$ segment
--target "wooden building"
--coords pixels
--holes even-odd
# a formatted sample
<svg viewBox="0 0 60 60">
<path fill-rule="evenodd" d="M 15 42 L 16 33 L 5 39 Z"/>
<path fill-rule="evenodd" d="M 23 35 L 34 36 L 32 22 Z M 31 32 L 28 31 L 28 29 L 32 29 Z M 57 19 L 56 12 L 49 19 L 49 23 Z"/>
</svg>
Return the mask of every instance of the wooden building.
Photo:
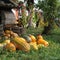
<svg viewBox="0 0 60 60">
<path fill-rule="evenodd" d="M 16 28 L 15 28 L 14 24 L 15 26 L 15 21 L 16 19 L 14 15 L 11 10 L 11 9 L 17 7 L 9 0 L 0 0 L 0 35 L 2 35 L 4 31 L 4 30 L 9 29 L 10 30 L 11 29 L 16 30 L 14 29 L 19 30 L 18 28 L 20 27 Z M 15 29 L 11 28 L 14 26 Z"/>
</svg>

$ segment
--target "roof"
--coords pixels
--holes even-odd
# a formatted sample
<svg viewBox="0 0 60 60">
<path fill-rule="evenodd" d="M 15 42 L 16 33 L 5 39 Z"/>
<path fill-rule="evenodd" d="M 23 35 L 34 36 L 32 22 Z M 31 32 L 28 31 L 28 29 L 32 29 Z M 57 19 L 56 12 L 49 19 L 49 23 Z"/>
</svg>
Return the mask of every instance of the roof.
<svg viewBox="0 0 60 60">
<path fill-rule="evenodd" d="M 10 0 L 0 0 L 1 1 L 5 2 L 6 3 L 11 3 Z"/>
<path fill-rule="evenodd" d="M 7 7 L 11 8 L 16 6 L 9 0 L 0 0 L 0 9 L 2 6 L 2 8 L 6 7 L 4 8 L 9 8 Z"/>
</svg>

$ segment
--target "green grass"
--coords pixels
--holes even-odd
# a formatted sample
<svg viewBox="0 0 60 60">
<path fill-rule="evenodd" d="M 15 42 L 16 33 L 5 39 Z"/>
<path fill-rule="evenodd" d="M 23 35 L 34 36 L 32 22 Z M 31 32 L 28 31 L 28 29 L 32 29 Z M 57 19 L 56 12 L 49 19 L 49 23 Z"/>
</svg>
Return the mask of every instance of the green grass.
<svg viewBox="0 0 60 60">
<path fill-rule="evenodd" d="M 32 50 L 29 52 L 28 53 L 18 50 L 15 52 L 9 52 L 1 48 L 0 49 L 0 60 L 60 60 L 60 29 L 58 28 L 59 29 L 54 29 L 51 33 L 51 35 L 43 35 L 43 38 L 49 42 L 49 46 L 47 47 L 43 47 L 41 48 L 37 51 Z M 41 33 L 37 31 L 39 30 L 35 31 L 37 30 L 33 30 L 32 33 L 31 30 L 27 33 L 31 33 L 31 34 L 34 33 L 34 34 Z"/>
</svg>

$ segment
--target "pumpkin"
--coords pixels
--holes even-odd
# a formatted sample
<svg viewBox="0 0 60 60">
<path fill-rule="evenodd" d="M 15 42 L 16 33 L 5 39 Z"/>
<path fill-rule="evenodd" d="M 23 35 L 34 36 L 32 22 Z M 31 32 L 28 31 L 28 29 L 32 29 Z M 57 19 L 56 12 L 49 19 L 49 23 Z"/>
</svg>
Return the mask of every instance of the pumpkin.
<svg viewBox="0 0 60 60">
<path fill-rule="evenodd" d="M 44 47 L 44 45 L 42 44 L 38 44 L 38 48 Z"/>
<path fill-rule="evenodd" d="M 0 44 L 1 47 L 3 47 L 9 43 L 10 43 L 10 40 L 6 40 L 1 43 Z"/>
<path fill-rule="evenodd" d="M 5 39 L 9 39 L 9 37 L 5 36 Z"/>
<path fill-rule="evenodd" d="M 6 43 L 6 44 L 10 43 L 10 40 L 6 40 L 2 43 Z"/>
<path fill-rule="evenodd" d="M 46 42 L 42 39 L 38 39 L 37 42 L 37 44 L 44 44 Z"/>
<path fill-rule="evenodd" d="M 25 40 L 29 43 L 31 42 L 31 38 L 29 36 L 26 35 L 22 37 L 26 39 Z"/>
<path fill-rule="evenodd" d="M 31 49 L 36 50 L 38 50 L 38 47 L 36 42 L 31 42 L 29 43 L 31 47 Z"/>
<path fill-rule="evenodd" d="M 13 40 L 15 42 L 19 49 L 27 52 L 30 50 L 30 46 L 26 41 L 24 38 L 20 37 L 14 37 Z"/>
<path fill-rule="evenodd" d="M 5 49 L 7 49 L 9 51 L 16 51 L 16 48 L 14 44 L 12 43 L 8 43 L 7 45 L 6 43 Z"/>
<path fill-rule="evenodd" d="M 13 32 L 12 30 L 10 33 L 11 35 L 15 33 Z"/>
<path fill-rule="evenodd" d="M 44 38 L 40 35 L 37 35 L 37 39 L 42 39 Z"/>
<path fill-rule="evenodd" d="M 48 46 L 50 44 L 48 42 L 42 39 L 38 39 L 37 44 L 43 44 L 44 46 Z"/>
<path fill-rule="evenodd" d="M 46 48 L 49 44 L 47 41 L 45 41 L 44 45 Z"/>
<path fill-rule="evenodd" d="M 31 38 L 31 42 L 36 42 L 36 40 L 35 36 L 34 36 L 30 34 L 29 37 Z"/>
<path fill-rule="evenodd" d="M 7 37 L 10 38 L 10 34 L 6 34 Z"/>
<path fill-rule="evenodd" d="M 11 32 L 11 35 L 14 37 L 18 37 L 18 34 L 16 33 Z"/>
<path fill-rule="evenodd" d="M 11 35 L 9 34 L 5 34 L 5 38 L 7 39 L 11 37 Z"/>
<path fill-rule="evenodd" d="M 3 47 L 3 45 L 4 44 L 0 43 L 0 47 Z"/>
<path fill-rule="evenodd" d="M 44 46 L 48 46 L 50 44 L 46 41 L 45 41 L 41 35 L 38 35 L 37 38 L 37 44 L 43 44 Z"/>
<path fill-rule="evenodd" d="M 16 49 L 21 50 L 20 46 L 18 46 L 20 45 L 13 41 L 10 42 L 13 43 L 15 45 Z"/>
<path fill-rule="evenodd" d="M 5 32 L 6 34 L 10 34 L 12 32 L 10 30 L 6 30 Z"/>
</svg>

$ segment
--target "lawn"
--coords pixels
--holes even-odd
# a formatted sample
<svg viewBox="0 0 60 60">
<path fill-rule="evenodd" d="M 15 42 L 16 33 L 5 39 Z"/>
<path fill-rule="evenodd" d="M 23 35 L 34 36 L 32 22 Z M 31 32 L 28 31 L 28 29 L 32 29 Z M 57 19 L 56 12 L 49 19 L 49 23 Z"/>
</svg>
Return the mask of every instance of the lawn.
<svg viewBox="0 0 60 60">
<path fill-rule="evenodd" d="M 14 52 L 9 52 L 5 50 L 4 51 L 1 47 L 0 50 L 0 60 L 60 60 L 60 28 L 56 29 L 53 30 L 53 32 L 52 30 L 50 35 L 43 35 L 43 38 L 49 42 L 49 46 L 47 47 L 43 47 L 39 48 L 39 50 L 38 51 L 32 50 L 29 52 L 28 53 L 18 50 Z M 36 34 L 41 32 L 35 30 L 31 31 L 31 30 L 27 32 L 31 33 Z"/>
</svg>

